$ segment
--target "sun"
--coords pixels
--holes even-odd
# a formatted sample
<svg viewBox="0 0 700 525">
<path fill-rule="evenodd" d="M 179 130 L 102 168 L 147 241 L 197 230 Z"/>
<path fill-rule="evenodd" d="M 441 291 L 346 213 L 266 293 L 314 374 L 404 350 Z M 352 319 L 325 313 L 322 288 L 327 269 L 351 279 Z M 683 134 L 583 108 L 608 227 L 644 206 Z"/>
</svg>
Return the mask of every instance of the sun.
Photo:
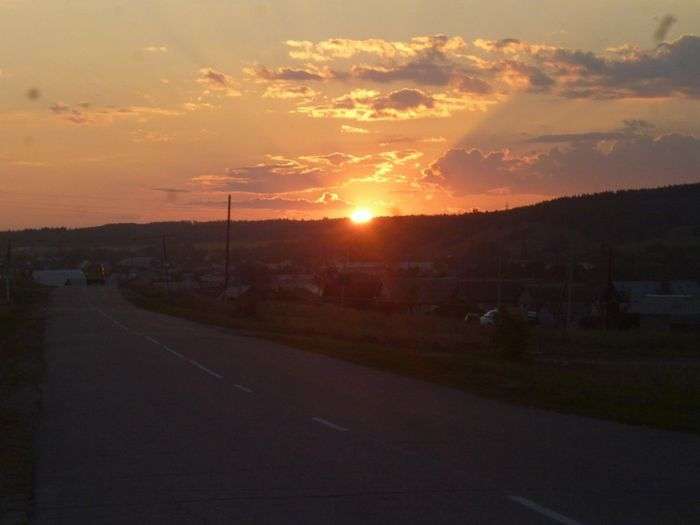
<svg viewBox="0 0 700 525">
<path fill-rule="evenodd" d="M 358 208 L 352 212 L 350 217 L 352 221 L 357 224 L 362 224 L 370 222 L 374 216 L 370 210 L 366 208 Z"/>
</svg>

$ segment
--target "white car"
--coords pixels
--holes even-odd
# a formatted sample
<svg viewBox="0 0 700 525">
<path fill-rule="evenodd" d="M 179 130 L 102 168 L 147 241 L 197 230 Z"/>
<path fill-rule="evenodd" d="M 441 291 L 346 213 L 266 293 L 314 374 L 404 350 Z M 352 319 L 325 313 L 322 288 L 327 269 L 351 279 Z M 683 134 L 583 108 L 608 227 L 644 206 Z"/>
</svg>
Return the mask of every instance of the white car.
<svg viewBox="0 0 700 525">
<path fill-rule="evenodd" d="M 498 309 L 494 309 L 487 311 L 484 315 L 480 317 L 480 326 L 494 326 L 497 321 L 499 312 Z"/>
</svg>

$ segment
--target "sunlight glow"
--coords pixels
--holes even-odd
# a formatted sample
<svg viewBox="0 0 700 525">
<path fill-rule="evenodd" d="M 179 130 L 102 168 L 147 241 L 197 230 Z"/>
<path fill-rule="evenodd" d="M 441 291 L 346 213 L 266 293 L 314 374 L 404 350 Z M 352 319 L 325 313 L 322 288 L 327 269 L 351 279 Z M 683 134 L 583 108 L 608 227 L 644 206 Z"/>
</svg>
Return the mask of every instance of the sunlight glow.
<svg viewBox="0 0 700 525">
<path fill-rule="evenodd" d="M 374 218 L 373 213 L 369 209 L 363 208 L 359 208 L 352 212 L 351 217 L 351 221 L 357 224 L 362 224 L 370 222 Z"/>
</svg>

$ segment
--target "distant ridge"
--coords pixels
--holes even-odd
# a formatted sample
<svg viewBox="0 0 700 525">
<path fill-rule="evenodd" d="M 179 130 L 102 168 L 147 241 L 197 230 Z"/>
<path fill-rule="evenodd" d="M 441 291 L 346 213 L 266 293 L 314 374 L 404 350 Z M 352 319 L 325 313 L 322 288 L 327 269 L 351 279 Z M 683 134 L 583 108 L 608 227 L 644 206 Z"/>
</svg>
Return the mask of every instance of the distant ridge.
<svg viewBox="0 0 700 525">
<path fill-rule="evenodd" d="M 627 244 L 665 238 L 673 232 L 681 231 L 680 235 L 691 235 L 700 227 L 700 183 L 646 189 L 625 190 L 558 198 L 536 204 L 503 211 L 469 213 L 458 215 L 406 216 L 377 218 L 367 227 L 361 229 L 351 225 L 345 219 L 237 221 L 232 226 L 231 236 L 238 254 L 260 258 L 278 258 L 282 253 L 289 257 L 330 256 L 360 247 L 365 258 L 429 258 L 464 255 L 478 245 L 491 244 L 490 250 L 501 249 L 511 252 L 524 249 L 521 245 L 527 242 L 531 250 L 557 252 L 557 243 L 575 242 L 582 250 L 593 249 L 601 243 Z M 143 224 L 113 224 L 79 229 L 49 228 L 0 233 L 0 240 L 10 238 L 19 245 L 32 246 L 132 247 L 149 243 L 139 239 L 166 234 L 172 235 L 173 243 L 188 244 L 217 243 L 223 241 L 223 221 L 201 222 L 180 221 Z"/>
</svg>

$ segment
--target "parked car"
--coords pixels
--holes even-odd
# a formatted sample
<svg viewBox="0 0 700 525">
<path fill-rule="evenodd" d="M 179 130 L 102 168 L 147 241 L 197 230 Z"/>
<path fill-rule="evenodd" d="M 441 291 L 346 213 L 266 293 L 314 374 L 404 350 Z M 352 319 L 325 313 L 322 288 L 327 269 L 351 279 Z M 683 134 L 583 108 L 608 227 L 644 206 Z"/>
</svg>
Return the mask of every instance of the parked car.
<svg viewBox="0 0 700 525">
<path fill-rule="evenodd" d="M 499 311 L 498 309 L 494 309 L 487 311 L 484 315 L 480 317 L 480 326 L 495 326 L 498 319 Z"/>
</svg>

